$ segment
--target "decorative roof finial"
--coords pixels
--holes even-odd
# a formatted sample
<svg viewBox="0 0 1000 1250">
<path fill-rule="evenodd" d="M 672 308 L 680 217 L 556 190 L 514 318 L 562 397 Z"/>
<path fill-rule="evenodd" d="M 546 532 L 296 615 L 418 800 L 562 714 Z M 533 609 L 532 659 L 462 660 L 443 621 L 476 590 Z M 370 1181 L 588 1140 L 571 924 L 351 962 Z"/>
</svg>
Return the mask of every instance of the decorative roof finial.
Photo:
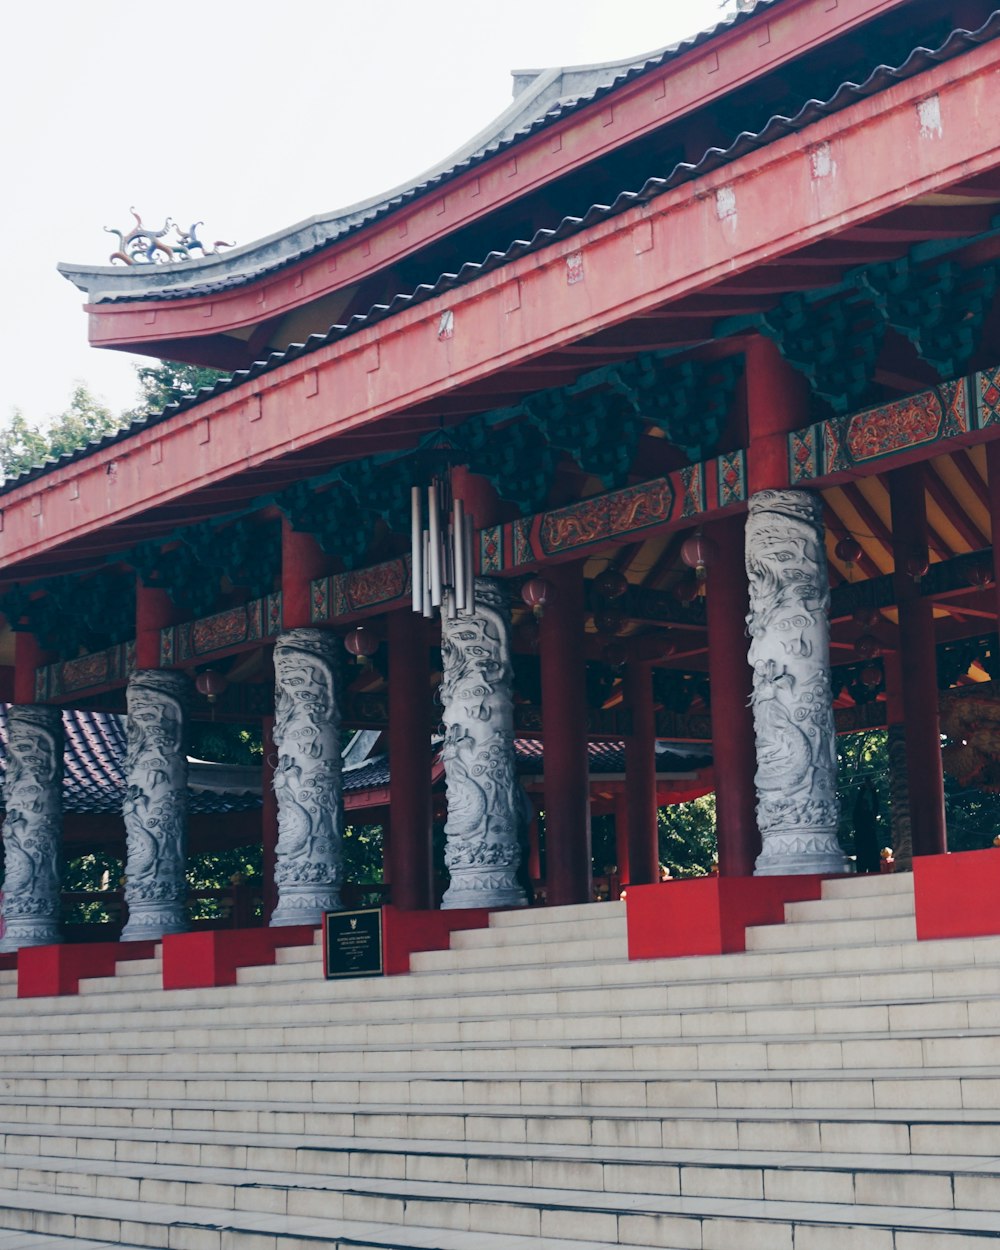
<svg viewBox="0 0 1000 1250">
<path fill-rule="evenodd" d="M 190 260 L 197 249 L 204 256 L 219 254 L 219 249 L 231 247 L 232 243 L 221 240 L 214 241 L 212 248 L 208 249 L 197 236 L 197 230 L 204 222 L 196 222 L 185 232 L 168 216 L 160 230 L 155 230 L 145 227 L 135 208 L 131 206 L 130 211 L 136 224 L 127 234 L 115 228 L 104 227 L 105 231 L 118 237 L 118 248 L 108 257 L 111 264 L 121 263 L 127 265 L 166 263 Z M 173 226 L 175 238 L 169 244 L 163 240 Z"/>
</svg>

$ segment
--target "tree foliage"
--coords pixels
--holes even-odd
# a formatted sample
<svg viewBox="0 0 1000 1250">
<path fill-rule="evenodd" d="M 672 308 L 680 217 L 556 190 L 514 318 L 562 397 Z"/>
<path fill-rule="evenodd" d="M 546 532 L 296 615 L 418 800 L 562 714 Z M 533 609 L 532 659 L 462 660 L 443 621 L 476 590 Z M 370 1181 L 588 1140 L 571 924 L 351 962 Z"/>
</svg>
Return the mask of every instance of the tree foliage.
<svg viewBox="0 0 1000 1250">
<path fill-rule="evenodd" d="M 132 415 L 137 417 L 161 411 L 170 404 L 191 398 L 203 387 L 211 387 L 220 377 L 227 376 L 221 371 L 207 367 L 160 360 L 155 364 L 136 366 L 136 374 L 140 389 L 140 404 Z"/>
<path fill-rule="evenodd" d="M 72 452 L 117 430 L 126 422 L 127 417 L 116 417 L 109 408 L 96 398 L 83 383 L 75 387 L 68 407 L 47 426 L 30 422 L 19 409 L 15 409 L 4 428 L 0 429 L 0 471 L 6 481 L 48 461 Z"/>
<path fill-rule="evenodd" d="M 701 877 L 710 873 L 717 851 L 715 825 L 716 813 L 715 794 L 711 793 L 690 801 L 658 809 L 659 853 L 660 863 L 668 868 L 672 878 Z"/>
<path fill-rule="evenodd" d="M 139 403 L 135 408 L 116 415 L 81 382 L 76 384 L 67 408 L 49 422 L 32 421 L 19 409 L 14 409 L 0 432 L 0 473 L 6 481 L 48 461 L 74 451 L 120 429 L 131 422 L 162 410 L 170 403 L 195 395 L 200 388 L 211 385 L 223 375 L 220 371 L 195 365 L 159 361 L 155 364 L 135 366 L 139 388 Z"/>
</svg>

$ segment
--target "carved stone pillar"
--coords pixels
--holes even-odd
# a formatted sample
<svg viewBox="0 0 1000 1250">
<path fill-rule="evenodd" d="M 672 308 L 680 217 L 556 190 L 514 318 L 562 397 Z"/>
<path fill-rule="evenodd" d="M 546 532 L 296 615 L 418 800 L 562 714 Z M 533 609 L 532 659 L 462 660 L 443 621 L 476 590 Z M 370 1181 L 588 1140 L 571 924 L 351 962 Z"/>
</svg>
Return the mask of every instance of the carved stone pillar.
<svg viewBox="0 0 1000 1250">
<path fill-rule="evenodd" d="M 527 901 L 517 878 L 529 806 L 516 774 L 514 749 L 510 617 L 504 591 L 493 580 L 476 578 L 474 612 L 449 620 L 445 603 L 441 620 L 443 673 L 440 694 L 445 735 L 443 753 L 448 806 L 445 857 L 451 880 L 442 902 L 442 909 L 519 906 Z"/>
<path fill-rule="evenodd" d="M 139 669 L 130 677 L 127 690 L 127 721 L 126 792 L 123 808 L 127 852 L 124 895 L 129 908 L 129 918 L 120 940 L 152 940 L 188 929 L 186 906 L 187 764 L 187 718 L 191 683 L 184 674 L 156 669 Z"/>
<path fill-rule="evenodd" d="M 59 854 L 62 830 L 63 734 L 61 711 L 55 707 L 32 705 L 11 705 L 8 714 L 8 747 L 4 794 L 6 813 L 2 832 L 5 857 L 3 912 L 6 933 L 0 943 L 0 952 L 11 952 L 22 948 L 59 942 Z"/>
<path fill-rule="evenodd" d="M 749 583 L 749 660 L 753 673 L 753 705 L 757 763 L 755 778 L 762 849 L 755 866 L 755 875 L 845 873 L 849 867 L 837 838 L 839 811 L 836 750 L 829 664 L 829 592 L 820 498 L 803 490 L 765 490 L 751 496 L 746 531 L 746 565 Z"/>
<path fill-rule="evenodd" d="M 276 702 L 273 738 L 277 759 L 273 781 L 278 810 L 278 837 L 275 874 L 278 902 L 269 922 L 273 926 L 319 924 L 324 913 L 341 907 L 339 890 L 342 872 L 343 807 L 341 777 L 340 715 L 335 680 L 339 641 L 333 633 L 304 626 L 287 631 L 278 638 L 274 652 Z"/>
</svg>

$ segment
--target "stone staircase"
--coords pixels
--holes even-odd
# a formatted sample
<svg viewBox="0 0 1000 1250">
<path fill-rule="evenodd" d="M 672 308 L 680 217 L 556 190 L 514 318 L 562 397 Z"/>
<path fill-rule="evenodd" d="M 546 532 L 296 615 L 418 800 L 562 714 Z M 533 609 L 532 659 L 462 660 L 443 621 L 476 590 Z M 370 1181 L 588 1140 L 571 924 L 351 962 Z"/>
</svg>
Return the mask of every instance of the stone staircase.
<svg viewBox="0 0 1000 1250">
<path fill-rule="evenodd" d="M 490 928 L 454 933 L 450 950 L 416 954 L 410 976 L 325 983 L 317 946 L 282 949 L 276 965 L 243 969 L 232 988 L 162 991 L 159 957 L 120 964 L 116 976 L 83 980 L 77 997 L 17 999 L 14 974 L 0 971 L 0 1250 L 155 1246 L 191 1250 L 535 1250 L 587 1250 L 610 1246 L 697 1250 L 964 1250 L 1000 1234 L 1000 937 L 916 943 L 910 876 L 828 881 L 821 901 L 787 905 L 787 924 L 749 929 L 745 954 L 628 963 L 623 903 L 496 914 Z"/>
</svg>

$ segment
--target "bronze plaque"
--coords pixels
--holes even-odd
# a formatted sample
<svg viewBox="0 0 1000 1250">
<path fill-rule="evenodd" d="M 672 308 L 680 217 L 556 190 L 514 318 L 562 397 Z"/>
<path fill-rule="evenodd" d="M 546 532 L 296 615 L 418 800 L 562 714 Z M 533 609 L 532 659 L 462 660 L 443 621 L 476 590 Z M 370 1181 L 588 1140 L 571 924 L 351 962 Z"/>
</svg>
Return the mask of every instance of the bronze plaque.
<svg viewBox="0 0 1000 1250">
<path fill-rule="evenodd" d="M 326 979 L 383 975 L 383 965 L 381 908 L 329 912 L 324 915 L 324 967 Z"/>
</svg>

